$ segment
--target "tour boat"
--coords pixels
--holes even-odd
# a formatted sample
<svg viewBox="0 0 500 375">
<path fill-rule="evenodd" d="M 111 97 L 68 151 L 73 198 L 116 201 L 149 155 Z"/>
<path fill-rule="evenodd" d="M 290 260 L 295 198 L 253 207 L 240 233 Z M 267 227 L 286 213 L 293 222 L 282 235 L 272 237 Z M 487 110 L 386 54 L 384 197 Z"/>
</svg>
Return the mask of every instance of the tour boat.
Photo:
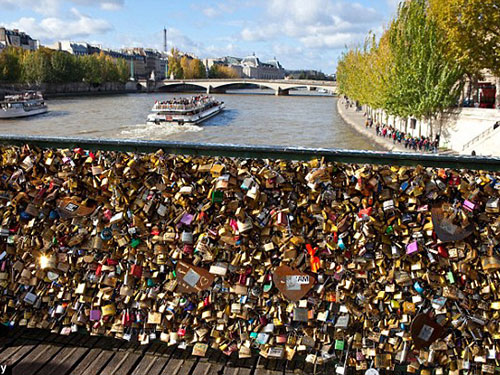
<svg viewBox="0 0 500 375">
<path fill-rule="evenodd" d="M 40 92 L 34 92 L 30 91 L 22 94 L 12 95 L 6 95 L 3 101 L 0 101 L 0 119 L 5 119 L 25 117 L 32 116 L 48 112 L 48 108 Z"/>
<path fill-rule="evenodd" d="M 201 96 L 194 96 L 190 98 L 181 98 L 164 101 L 156 101 L 152 109 L 153 114 L 150 114 L 147 119 L 147 124 L 196 125 L 216 115 L 224 110 L 225 106 L 223 102 L 219 102 L 210 96 L 203 95 Z"/>
</svg>

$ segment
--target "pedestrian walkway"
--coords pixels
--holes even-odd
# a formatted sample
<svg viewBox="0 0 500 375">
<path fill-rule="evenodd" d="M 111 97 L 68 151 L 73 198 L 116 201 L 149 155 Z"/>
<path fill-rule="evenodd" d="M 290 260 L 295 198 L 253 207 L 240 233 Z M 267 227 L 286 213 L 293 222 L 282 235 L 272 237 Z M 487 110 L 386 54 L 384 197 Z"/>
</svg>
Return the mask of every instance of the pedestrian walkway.
<svg viewBox="0 0 500 375">
<path fill-rule="evenodd" d="M 365 126 L 367 119 L 362 111 L 357 111 L 354 106 L 348 106 L 346 109 L 346 100 L 339 98 L 337 102 L 337 108 L 340 115 L 345 121 L 361 134 L 367 137 L 380 146 L 387 150 L 396 152 L 419 153 L 432 153 L 430 152 L 421 151 L 410 148 L 405 148 L 403 139 L 400 144 L 398 141 L 394 142 L 392 138 L 388 137 L 377 136 L 375 125 L 368 128 Z M 450 150 L 444 150 L 440 149 L 439 154 L 457 154 Z"/>
</svg>

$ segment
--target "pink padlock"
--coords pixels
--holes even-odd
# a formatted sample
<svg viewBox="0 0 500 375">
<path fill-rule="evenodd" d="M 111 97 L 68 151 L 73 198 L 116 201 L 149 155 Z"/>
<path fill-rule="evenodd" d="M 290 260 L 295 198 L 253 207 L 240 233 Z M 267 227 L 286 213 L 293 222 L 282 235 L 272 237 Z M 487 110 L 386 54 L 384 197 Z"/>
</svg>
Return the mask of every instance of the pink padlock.
<svg viewBox="0 0 500 375">
<path fill-rule="evenodd" d="M 416 241 L 409 243 L 406 248 L 406 253 L 408 254 L 412 254 L 418 252 L 418 242 Z"/>
</svg>

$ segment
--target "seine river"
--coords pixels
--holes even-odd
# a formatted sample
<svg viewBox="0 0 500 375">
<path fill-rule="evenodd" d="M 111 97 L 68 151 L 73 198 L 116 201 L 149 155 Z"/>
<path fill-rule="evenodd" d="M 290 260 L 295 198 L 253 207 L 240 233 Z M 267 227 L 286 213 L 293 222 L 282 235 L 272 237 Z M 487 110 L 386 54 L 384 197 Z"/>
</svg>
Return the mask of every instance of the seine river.
<svg viewBox="0 0 500 375">
<path fill-rule="evenodd" d="M 216 98 L 226 103 L 226 110 L 221 114 L 205 122 L 200 126 L 171 126 L 145 125 L 146 119 L 155 100 L 163 100 L 192 94 L 167 93 L 133 94 L 106 96 L 58 98 L 47 100 L 50 111 L 46 114 L 24 119 L 0 121 L 0 134 L 12 134 L 98 138 L 154 139 L 193 142 L 224 143 L 267 145 L 278 145 L 376 150 L 377 146 L 371 143 L 357 133 L 341 119 L 336 110 L 336 98 L 305 91 L 295 91 L 289 96 L 281 96 L 267 95 L 273 92 L 265 90 L 246 90 L 227 94 L 214 94 Z"/>
</svg>

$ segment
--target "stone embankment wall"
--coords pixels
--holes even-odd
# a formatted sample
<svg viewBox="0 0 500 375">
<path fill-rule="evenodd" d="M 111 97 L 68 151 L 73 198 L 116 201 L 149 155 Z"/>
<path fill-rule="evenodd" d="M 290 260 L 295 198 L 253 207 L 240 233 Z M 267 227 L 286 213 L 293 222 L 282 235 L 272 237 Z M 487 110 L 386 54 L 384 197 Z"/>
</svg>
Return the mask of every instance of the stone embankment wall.
<svg viewBox="0 0 500 375">
<path fill-rule="evenodd" d="M 11 93 L 34 89 L 39 90 L 47 97 L 70 95 L 86 95 L 119 93 L 134 92 L 140 90 L 140 86 L 135 82 L 119 83 L 121 82 L 110 82 L 97 85 L 83 82 L 76 82 L 74 83 L 45 83 L 38 86 L 34 86 L 25 84 L 0 84 L 0 94 Z"/>
</svg>

